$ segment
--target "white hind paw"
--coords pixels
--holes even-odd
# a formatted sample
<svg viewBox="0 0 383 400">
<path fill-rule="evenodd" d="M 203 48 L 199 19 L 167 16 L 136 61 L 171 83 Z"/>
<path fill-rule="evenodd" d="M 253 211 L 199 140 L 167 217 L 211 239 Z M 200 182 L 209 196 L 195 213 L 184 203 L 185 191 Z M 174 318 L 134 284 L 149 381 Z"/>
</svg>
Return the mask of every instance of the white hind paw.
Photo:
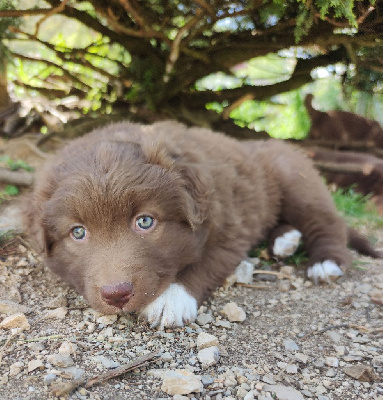
<svg viewBox="0 0 383 400">
<path fill-rule="evenodd" d="M 321 263 L 317 263 L 312 266 L 308 267 L 307 273 L 308 277 L 316 284 L 323 282 L 330 283 L 336 280 L 343 275 L 343 271 L 335 262 L 328 260 Z"/>
<path fill-rule="evenodd" d="M 298 230 L 294 229 L 284 233 L 282 236 L 276 238 L 273 245 L 273 254 L 278 257 L 284 258 L 293 255 L 297 249 L 302 235 Z"/>
</svg>

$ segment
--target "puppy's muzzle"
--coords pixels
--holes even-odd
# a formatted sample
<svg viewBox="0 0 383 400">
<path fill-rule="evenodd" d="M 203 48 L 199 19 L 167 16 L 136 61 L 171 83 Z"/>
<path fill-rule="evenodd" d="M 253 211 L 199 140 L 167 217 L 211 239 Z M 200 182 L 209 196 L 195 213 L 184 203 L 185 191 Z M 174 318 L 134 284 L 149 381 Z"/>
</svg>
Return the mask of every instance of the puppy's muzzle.
<svg viewBox="0 0 383 400">
<path fill-rule="evenodd" d="M 100 288 L 101 294 L 102 299 L 108 304 L 122 309 L 125 304 L 128 303 L 131 298 L 134 294 L 134 289 L 132 283 L 127 282 L 123 282 L 115 285 L 105 285 Z"/>
</svg>

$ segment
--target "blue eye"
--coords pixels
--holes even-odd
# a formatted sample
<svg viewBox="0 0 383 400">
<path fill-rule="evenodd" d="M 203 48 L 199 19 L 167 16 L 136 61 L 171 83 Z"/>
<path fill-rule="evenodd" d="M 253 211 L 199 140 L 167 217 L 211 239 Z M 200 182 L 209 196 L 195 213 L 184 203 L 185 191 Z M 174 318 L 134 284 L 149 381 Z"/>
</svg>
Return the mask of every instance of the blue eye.
<svg viewBox="0 0 383 400">
<path fill-rule="evenodd" d="M 141 230 L 147 230 L 151 228 L 153 226 L 154 222 L 154 218 L 153 218 L 150 216 L 142 216 L 137 218 L 135 223 L 136 227 L 137 228 Z"/>
<path fill-rule="evenodd" d="M 77 226 L 73 228 L 71 232 L 72 237 L 76 240 L 83 240 L 86 236 L 87 232 L 85 228 L 86 227 L 81 226 Z"/>
</svg>

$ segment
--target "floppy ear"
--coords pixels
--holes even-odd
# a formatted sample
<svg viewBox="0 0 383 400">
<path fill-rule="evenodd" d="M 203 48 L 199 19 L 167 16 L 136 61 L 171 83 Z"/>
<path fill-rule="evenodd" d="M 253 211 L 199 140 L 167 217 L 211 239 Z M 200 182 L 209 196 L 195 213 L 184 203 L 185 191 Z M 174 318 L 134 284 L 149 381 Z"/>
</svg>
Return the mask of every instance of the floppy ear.
<svg viewBox="0 0 383 400">
<path fill-rule="evenodd" d="M 181 177 L 181 195 L 183 199 L 183 203 L 182 206 L 186 217 L 193 230 L 194 230 L 206 220 L 210 213 L 211 201 L 210 197 L 213 190 L 212 182 L 209 175 L 200 165 L 184 163 L 177 165 L 176 169 Z"/>
<path fill-rule="evenodd" d="M 45 214 L 44 207 L 46 203 L 52 196 L 57 186 L 57 182 L 53 175 L 44 171 L 40 173 L 39 178 L 35 184 L 34 191 L 23 199 L 23 203 L 22 207 L 23 211 L 23 226 L 25 227 L 25 231 L 34 248 L 40 253 L 45 253 L 47 256 L 52 246 L 52 243 L 49 237 L 44 221 Z M 48 170 L 49 172 L 52 167 L 49 167 Z"/>
<path fill-rule="evenodd" d="M 165 149 L 161 141 L 154 141 L 149 138 L 143 137 L 141 140 L 141 146 L 145 159 L 149 164 L 158 165 L 163 168 L 176 174 L 179 186 L 182 204 L 182 209 L 189 223 L 193 230 L 204 222 L 208 216 L 210 211 L 210 196 L 213 190 L 212 183 L 209 172 L 196 162 L 189 162 L 183 161 L 181 156 L 177 155 L 177 151 L 175 149 L 174 154 Z M 198 156 L 194 156 L 198 161 Z M 193 153 L 189 150 L 191 155 Z"/>
<path fill-rule="evenodd" d="M 35 196 L 33 193 L 25 197 L 22 204 L 23 212 L 23 220 L 24 232 L 27 234 L 28 238 L 37 252 L 42 253 L 46 251 L 46 234 L 42 218 L 42 212 L 41 207 L 37 207 Z"/>
</svg>

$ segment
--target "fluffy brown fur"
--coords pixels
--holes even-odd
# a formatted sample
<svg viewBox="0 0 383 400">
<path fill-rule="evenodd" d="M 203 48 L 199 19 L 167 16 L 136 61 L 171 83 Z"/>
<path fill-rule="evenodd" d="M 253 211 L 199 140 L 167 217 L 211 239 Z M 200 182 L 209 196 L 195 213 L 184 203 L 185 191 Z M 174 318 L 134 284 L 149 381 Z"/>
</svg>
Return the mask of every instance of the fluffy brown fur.
<svg viewBox="0 0 383 400">
<path fill-rule="evenodd" d="M 75 287 L 93 307 L 105 313 L 114 313 L 119 311 L 138 312 L 152 308 L 152 314 L 181 314 L 181 319 L 171 316 L 164 317 L 161 325 L 171 325 L 195 318 L 195 312 L 172 311 L 169 303 L 180 299 L 167 299 L 161 307 L 156 302 L 169 288 L 170 283 L 177 283 L 199 303 L 233 271 L 246 254 L 250 247 L 265 239 L 284 222 L 292 225 L 302 233 L 311 266 L 330 260 L 345 269 L 350 263 L 347 227 L 338 215 L 325 186 L 309 160 L 298 150 L 278 141 L 240 143 L 221 134 L 198 128 L 188 128 L 178 123 L 167 121 L 148 126 L 129 123 L 117 123 L 98 129 L 66 146 L 41 170 L 27 211 L 28 231 L 44 254 L 45 263 L 56 273 Z M 137 218 L 147 215 L 153 217 L 156 224 L 151 230 L 137 230 Z M 130 299 L 110 305 L 105 299 L 110 293 L 127 295 Z M 88 235 L 82 240 L 75 240 L 72 233 L 75 226 L 84 226 Z M 150 317 L 153 325 L 161 322 Z"/>
</svg>

